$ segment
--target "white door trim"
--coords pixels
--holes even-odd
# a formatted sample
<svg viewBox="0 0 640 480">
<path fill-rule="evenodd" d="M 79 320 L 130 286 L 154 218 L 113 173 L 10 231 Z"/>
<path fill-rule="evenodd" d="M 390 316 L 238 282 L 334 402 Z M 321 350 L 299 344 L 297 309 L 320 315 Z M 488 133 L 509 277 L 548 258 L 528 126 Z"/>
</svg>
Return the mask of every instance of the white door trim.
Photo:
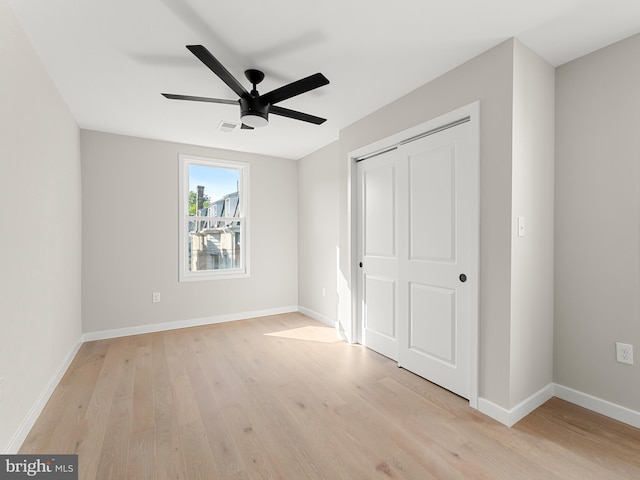
<svg viewBox="0 0 640 480">
<path fill-rule="evenodd" d="M 478 287 L 471 292 L 471 306 L 472 316 L 470 324 L 470 377 L 469 382 L 470 388 L 469 403 L 472 408 L 478 409 L 478 383 L 479 353 L 478 349 L 479 333 L 479 319 L 478 312 L 479 294 L 479 257 L 480 195 L 480 102 L 477 101 L 388 137 L 352 151 L 348 155 L 348 215 L 350 254 L 351 294 L 350 317 L 344 331 L 349 341 L 358 343 L 362 341 L 361 327 L 357 313 L 357 281 L 358 277 L 357 266 L 357 232 L 356 165 L 358 160 L 388 150 L 409 140 L 457 121 L 469 116 L 469 121 L 477 141 L 474 150 L 473 167 L 476 180 L 474 192 L 470 192 L 472 197 L 477 199 L 477 207 L 473 212 L 472 219 L 473 245 L 471 254 L 473 267 L 469 274 L 478 279 Z"/>
</svg>

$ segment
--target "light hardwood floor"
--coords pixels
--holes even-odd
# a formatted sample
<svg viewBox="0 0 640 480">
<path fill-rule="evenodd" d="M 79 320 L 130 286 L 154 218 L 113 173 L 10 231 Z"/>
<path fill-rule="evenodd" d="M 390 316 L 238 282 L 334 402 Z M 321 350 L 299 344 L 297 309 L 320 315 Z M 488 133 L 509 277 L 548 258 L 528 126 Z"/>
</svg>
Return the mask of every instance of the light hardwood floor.
<svg viewBox="0 0 640 480">
<path fill-rule="evenodd" d="M 78 453 L 81 479 L 332 479 L 599 479 L 640 479 L 640 431 L 554 398 L 510 429 L 469 408 L 468 402 L 400 368 L 390 360 L 364 348 L 337 341 L 331 329 L 298 313 L 223 324 L 85 343 L 78 354 L 21 449 L 21 453 Z"/>
</svg>

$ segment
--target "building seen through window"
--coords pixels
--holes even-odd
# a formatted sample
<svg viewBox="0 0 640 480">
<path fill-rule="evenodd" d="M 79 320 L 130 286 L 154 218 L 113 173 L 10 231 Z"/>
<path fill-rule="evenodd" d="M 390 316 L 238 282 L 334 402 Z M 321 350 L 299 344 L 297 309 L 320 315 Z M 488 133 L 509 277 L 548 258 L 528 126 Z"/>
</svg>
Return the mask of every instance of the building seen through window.
<svg viewBox="0 0 640 480">
<path fill-rule="evenodd" d="M 245 190 L 248 180 L 248 165 L 189 157 L 182 157 L 181 197 L 186 200 L 187 207 L 181 215 L 183 228 L 181 235 L 181 280 L 208 279 L 214 276 L 223 276 L 231 274 L 247 274 L 246 235 L 246 220 Z"/>
<path fill-rule="evenodd" d="M 239 215 L 239 191 L 229 193 L 218 199 L 213 201 L 205 193 L 205 186 L 198 185 L 195 198 L 196 203 L 195 216 L 189 223 L 189 267 L 191 271 L 241 268 L 241 222 L 237 219 Z"/>
</svg>

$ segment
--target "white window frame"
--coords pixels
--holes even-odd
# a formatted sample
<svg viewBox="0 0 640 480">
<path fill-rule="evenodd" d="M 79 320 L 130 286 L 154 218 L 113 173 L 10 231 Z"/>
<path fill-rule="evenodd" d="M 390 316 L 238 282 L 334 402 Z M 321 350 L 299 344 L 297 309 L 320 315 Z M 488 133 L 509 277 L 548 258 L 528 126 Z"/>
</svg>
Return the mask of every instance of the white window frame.
<svg viewBox="0 0 640 480">
<path fill-rule="evenodd" d="M 179 282 L 218 280 L 223 279 L 242 278 L 250 276 L 250 240 L 249 203 L 249 163 L 236 161 L 224 160 L 185 154 L 179 154 Z M 240 178 L 238 187 L 239 203 L 239 218 L 234 216 L 233 220 L 242 222 L 242 233 L 240 237 L 240 253 L 241 263 L 240 268 L 193 271 L 189 270 L 189 257 L 187 236 L 189 235 L 189 221 L 195 217 L 189 215 L 189 169 L 190 165 L 198 165 L 239 170 Z M 200 221 L 208 219 L 212 221 L 231 221 L 232 217 L 197 217 Z"/>
</svg>

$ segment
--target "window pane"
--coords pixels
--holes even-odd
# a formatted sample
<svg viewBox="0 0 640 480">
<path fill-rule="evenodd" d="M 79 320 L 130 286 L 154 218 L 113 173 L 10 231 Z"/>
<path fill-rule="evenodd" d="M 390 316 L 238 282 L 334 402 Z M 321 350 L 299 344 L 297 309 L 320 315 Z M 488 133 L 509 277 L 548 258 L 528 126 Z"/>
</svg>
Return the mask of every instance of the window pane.
<svg viewBox="0 0 640 480">
<path fill-rule="evenodd" d="M 222 221 L 218 219 L 198 219 L 190 218 L 189 223 L 188 256 L 188 269 L 192 272 L 201 271 L 231 269 L 242 269 L 241 242 L 243 221 Z"/>
<path fill-rule="evenodd" d="M 187 270 L 191 272 L 201 272 L 221 270 L 239 269 L 243 268 L 242 243 L 244 221 L 241 210 L 240 188 L 242 171 L 238 169 L 198 164 L 190 164 L 188 168 L 189 204 L 188 237 L 187 241 L 188 255 Z"/>
<path fill-rule="evenodd" d="M 237 202 L 241 171 L 237 169 L 195 164 L 191 164 L 188 171 L 189 179 L 189 215 L 194 215 L 198 214 L 203 215 L 226 216 L 235 216 L 223 210 L 227 196 L 234 194 Z M 203 212 L 201 210 L 214 205 L 216 206 L 215 213 Z"/>
</svg>

